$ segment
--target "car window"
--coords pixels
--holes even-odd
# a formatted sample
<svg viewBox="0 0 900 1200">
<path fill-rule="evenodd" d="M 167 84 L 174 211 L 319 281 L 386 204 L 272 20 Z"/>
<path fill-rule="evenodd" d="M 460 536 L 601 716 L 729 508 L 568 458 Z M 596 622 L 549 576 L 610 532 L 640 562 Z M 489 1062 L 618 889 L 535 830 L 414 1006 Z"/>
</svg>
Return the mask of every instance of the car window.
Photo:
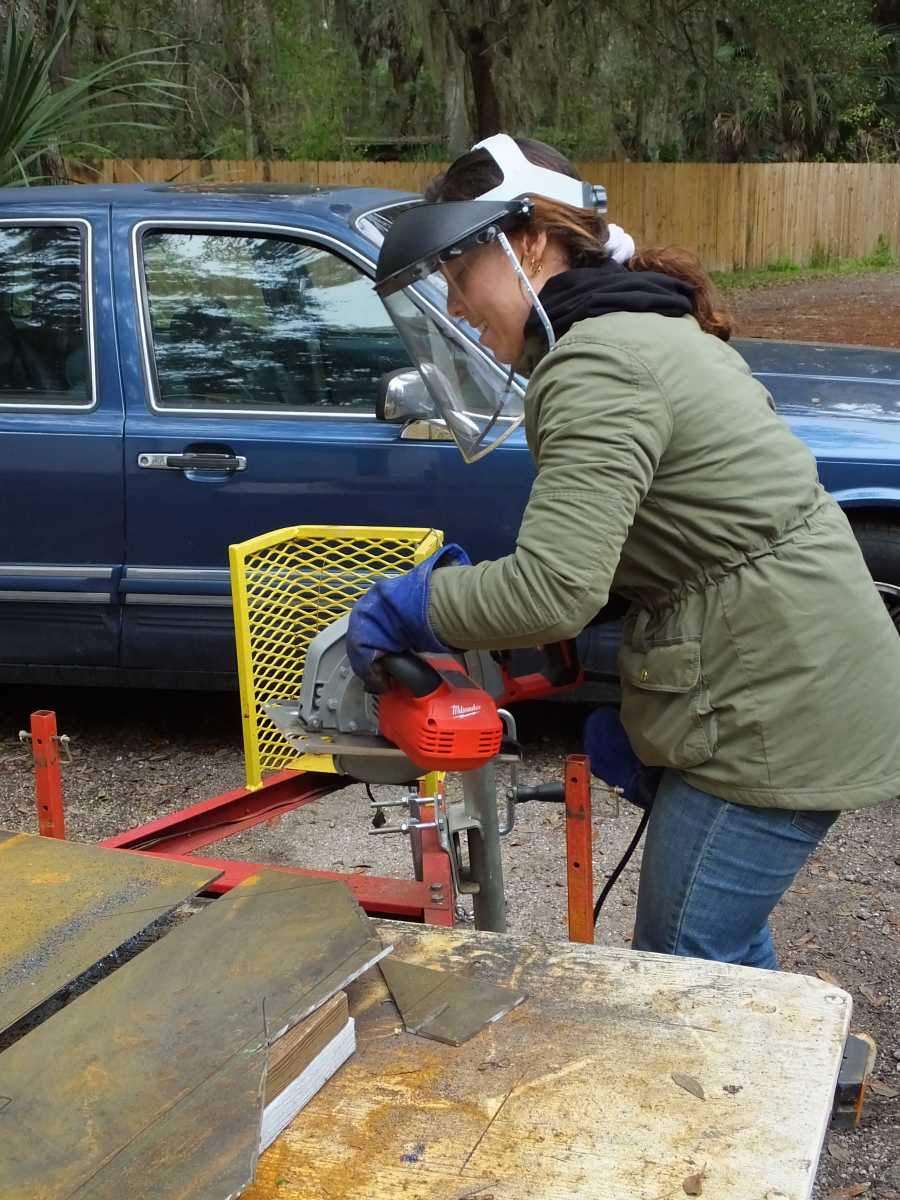
<svg viewBox="0 0 900 1200">
<path fill-rule="evenodd" d="M 83 276 L 83 233 L 79 227 L 31 225 L 0 225 L 0 405 L 59 406 L 85 407 L 91 404 L 90 360 L 87 346 Z"/>
<path fill-rule="evenodd" d="M 347 261 L 325 249 L 284 238 L 214 232 L 158 230 L 143 234 L 143 269 L 157 380 L 156 403 L 160 408 L 318 411 L 324 409 L 373 413 L 381 375 L 410 365 L 408 356 L 370 280 Z"/>
</svg>

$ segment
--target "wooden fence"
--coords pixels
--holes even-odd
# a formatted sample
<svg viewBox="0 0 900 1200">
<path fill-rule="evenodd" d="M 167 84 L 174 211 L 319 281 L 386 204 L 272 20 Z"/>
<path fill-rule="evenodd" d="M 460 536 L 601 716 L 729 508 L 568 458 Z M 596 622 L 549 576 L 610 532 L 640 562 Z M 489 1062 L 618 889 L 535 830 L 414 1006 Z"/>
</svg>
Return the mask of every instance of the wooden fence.
<svg viewBox="0 0 900 1200">
<path fill-rule="evenodd" d="M 583 177 L 608 188 L 610 217 L 625 227 L 640 245 L 680 245 L 695 250 L 709 269 L 725 270 L 761 267 L 783 258 L 802 265 L 824 255 L 843 260 L 871 254 L 881 240 L 900 256 L 900 164 L 638 164 L 618 162 L 579 163 Z M 72 178 L 104 182 L 162 181 L 196 182 L 200 180 L 378 186 L 419 192 L 443 165 L 438 163 L 204 161 L 135 159 L 105 161 L 94 171 L 72 168 Z"/>
</svg>

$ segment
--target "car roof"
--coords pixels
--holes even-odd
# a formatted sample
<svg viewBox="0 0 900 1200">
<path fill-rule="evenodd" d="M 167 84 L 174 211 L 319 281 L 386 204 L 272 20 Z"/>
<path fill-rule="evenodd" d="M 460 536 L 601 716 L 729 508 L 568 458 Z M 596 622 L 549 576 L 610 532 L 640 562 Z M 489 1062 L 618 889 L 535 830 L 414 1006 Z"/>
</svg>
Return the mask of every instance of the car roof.
<svg viewBox="0 0 900 1200">
<path fill-rule="evenodd" d="M 416 197 L 413 193 L 388 188 L 308 185 L 271 182 L 247 183 L 172 182 L 168 183 L 102 184 L 76 184 L 0 189 L 0 206 L 37 207 L 108 204 L 114 207 L 140 208 L 150 211 L 190 211 L 194 209 L 207 211 L 211 202 L 220 207 L 230 203 L 234 210 L 246 205 L 249 217 L 251 208 L 276 209 L 326 217 L 347 219 L 360 213 Z"/>
</svg>

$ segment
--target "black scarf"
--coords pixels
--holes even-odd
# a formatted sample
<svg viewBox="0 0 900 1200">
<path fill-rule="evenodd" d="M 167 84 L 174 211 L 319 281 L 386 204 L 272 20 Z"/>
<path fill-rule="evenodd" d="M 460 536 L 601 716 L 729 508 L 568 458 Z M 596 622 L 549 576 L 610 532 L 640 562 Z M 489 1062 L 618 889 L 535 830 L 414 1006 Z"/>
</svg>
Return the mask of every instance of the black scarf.
<svg viewBox="0 0 900 1200">
<path fill-rule="evenodd" d="M 692 312 L 691 298 L 694 290 L 691 284 L 660 273 L 629 270 L 611 259 L 597 267 L 584 267 L 567 270 L 549 279 L 538 295 L 558 341 L 577 321 L 618 312 L 651 313 L 672 317 L 680 317 Z M 537 312 L 533 309 L 524 326 L 525 340 L 538 339 L 546 347 L 546 334 Z"/>
</svg>

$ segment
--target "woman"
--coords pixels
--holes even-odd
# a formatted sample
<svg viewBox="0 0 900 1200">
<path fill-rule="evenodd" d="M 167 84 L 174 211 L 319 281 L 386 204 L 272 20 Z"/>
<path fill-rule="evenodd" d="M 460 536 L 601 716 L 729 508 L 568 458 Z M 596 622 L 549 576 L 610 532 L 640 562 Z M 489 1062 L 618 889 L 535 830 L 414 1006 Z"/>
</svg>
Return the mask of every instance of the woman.
<svg viewBox="0 0 900 1200">
<path fill-rule="evenodd" d="M 620 660 L 623 726 L 641 763 L 663 769 L 648 823 L 633 948 L 776 968 L 768 921 L 772 909 L 841 811 L 869 806 L 900 793 L 900 645 L 841 510 L 819 484 L 814 457 L 774 413 L 769 396 L 726 342 L 730 329 L 697 262 L 683 251 L 646 252 L 622 266 L 607 255 L 604 219 L 580 199 L 572 166 L 548 146 L 500 137 L 455 161 L 431 187 L 426 204 L 398 219 L 381 252 L 378 287 L 388 297 L 438 262 L 446 283 L 449 313 L 472 326 L 495 357 L 530 375 L 523 418 L 538 472 L 513 555 L 473 566 L 452 546 L 400 579 L 381 581 L 359 602 L 351 617 L 349 647 L 355 670 L 378 687 L 377 657 L 387 651 L 523 647 L 574 637 L 615 594 L 629 602 Z M 448 425 L 469 458 L 481 457 L 517 423 L 501 406 L 487 413 L 452 395 L 450 363 L 431 361 L 422 374 L 441 400 Z M 416 263 L 408 248 L 415 238 L 434 242 Z"/>
</svg>

